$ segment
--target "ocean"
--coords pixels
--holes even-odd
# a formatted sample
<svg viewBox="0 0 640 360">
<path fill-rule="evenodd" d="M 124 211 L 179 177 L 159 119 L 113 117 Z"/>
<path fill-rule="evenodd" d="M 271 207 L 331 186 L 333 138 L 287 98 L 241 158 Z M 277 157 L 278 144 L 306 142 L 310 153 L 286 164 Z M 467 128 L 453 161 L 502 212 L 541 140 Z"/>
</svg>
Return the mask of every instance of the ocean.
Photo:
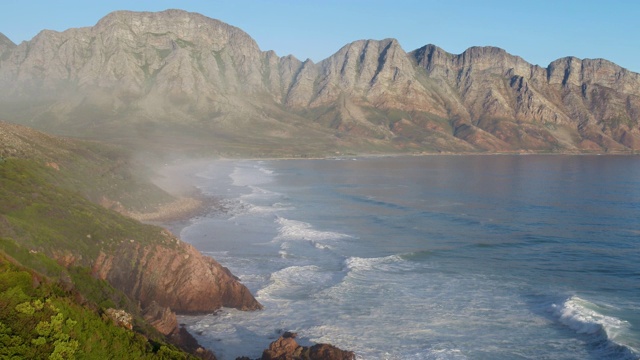
<svg viewBox="0 0 640 360">
<path fill-rule="evenodd" d="M 232 270 L 264 306 L 264 310 L 249 313 L 225 308 L 215 314 L 178 317 L 202 345 L 213 350 L 221 360 L 244 355 L 255 358 L 284 331 L 297 331 L 300 344 L 327 343 L 356 352 L 359 359 L 640 359 L 640 156 L 491 155 L 463 156 L 438 155 L 307 160 L 214 161 L 200 170 L 194 180 L 203 193 L 216 199 L 219 205 L 208 214 L 190 220 L 180 231 L 181 238 Z"/>
</svg>

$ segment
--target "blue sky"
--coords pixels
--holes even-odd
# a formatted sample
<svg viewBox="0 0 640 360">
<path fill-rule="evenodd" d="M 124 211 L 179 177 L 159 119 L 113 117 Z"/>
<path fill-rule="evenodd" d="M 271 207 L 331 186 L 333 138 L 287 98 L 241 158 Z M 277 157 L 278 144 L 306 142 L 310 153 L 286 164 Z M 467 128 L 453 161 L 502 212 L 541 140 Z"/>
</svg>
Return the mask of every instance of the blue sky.
<svg viewBox="0 0 640 360">
<path fill-rule="evenodd" d="M 75 0 L 3 0 L 0 10 L 0 31 L 16 43 L 30 39 L 43 29 L 62 31 L 72 27 L 92 26 L 103 16 L 114 10 L 157 11 L 169 8 L 178 8 L 203 14 L 241 28 L 256 40 L 262 50 L 275 50 L 279 56 L 292 54 L 303 60 L 309 58 L 317 62 L 331 55 L 344 45 L 355 40 L 396 38 L 407 52 L 431 43 L 457 55 L 470 46 L 496 45 L 532 63 L 546 67 L 552 61 L 563 56 L 575 56 L 581 58 L 605 58 L 636 72 L 640 72 L 640 1 L 630 0 L 595 1 L 591 0 L 541 0 L 537 1 L 505 0 L 474 1 L 470 0 L 398 0 L 392 1 L 370 0 L 217 0 L 127 0 L 101 0 L 97 1 Z"/>
</svg>

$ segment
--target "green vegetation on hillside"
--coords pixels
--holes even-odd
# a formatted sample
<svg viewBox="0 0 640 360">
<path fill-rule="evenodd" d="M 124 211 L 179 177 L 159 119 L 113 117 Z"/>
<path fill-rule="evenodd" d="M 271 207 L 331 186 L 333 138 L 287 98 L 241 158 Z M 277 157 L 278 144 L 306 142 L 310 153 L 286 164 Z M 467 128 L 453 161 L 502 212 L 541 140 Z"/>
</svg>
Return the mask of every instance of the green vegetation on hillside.
<svg viewBox="0 0 640 360">
<path fill-rule="evenodd" d="M 82 263 L 95 258 L 101 250 L 111 248 L 124 241 L 147 243 L 163 238 L 162 229 L 153 226 L 141 224 L 134 220 L 108 210 L 85 199 L 79 192 L 75 192 L 53 184 L 66 181 L 59 171 L 41 166 L 33 161 L 24 159 L 8 159 L 0 165 L 0 235 L 6 234 L 34 252 L 44 252 L 45 254 L 63 256 L 67 254 L 76 258 Z"/>
<path fill-rule="evenodd" d="M 107 253 L 125 242 L 145 245 L 162 244 L 167 248 L 176 243 L 163 228 L 143 224 L 97 204 L 105 196 L 131 209 L 143 208 L 146 204 L 161 203 L 173 198 L 144 180 L 143 174 L 134 176 L 128 154 L 115 148 L 98 144 L 51 137 L 26 128 L 0 123 L 0 243 L 0 359 L 146 359 L 184 359 L 192 357 L 166 342 L 166 338 L 143 319 L 138 303 L 107 282 L 94 276 L 90 267 L 101 252 Z M 132 315 L 131 330 L 117 326 L 106 314 L 107 309 L 123 310 Z"/>
<path fill-rule="evenodd" d="M 86 305 L 81 305 L 77 299 L 82 296 L 73 290 L 65 290 L 63 284 L 52 282 L 38 274 L 11 263 L 7 257 L 0 253 L 0 359 L 7 359 L 179 359 L 186 359 L 191 357 L 168 344 L 150 340 L 139 333 L 114 325 L 111 319 Z"/>
</svg>

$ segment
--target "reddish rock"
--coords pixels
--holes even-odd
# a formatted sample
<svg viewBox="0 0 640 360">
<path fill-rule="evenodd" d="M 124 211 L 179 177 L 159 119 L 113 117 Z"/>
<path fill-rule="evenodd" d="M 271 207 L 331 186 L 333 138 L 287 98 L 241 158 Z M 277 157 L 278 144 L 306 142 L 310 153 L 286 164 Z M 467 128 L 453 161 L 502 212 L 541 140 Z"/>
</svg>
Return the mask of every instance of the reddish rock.
<svg viewBox="0 0 640 360">
<path fill-rule="evenodd" d="M 355 356 L 354 352 L 342 350 L 334 346 L 327 344 L 317 344 L 310 347 L 301 346 L 295 341 L 296 333 L 289 332 L 285 332 L 280 338 L 270 344 L 269 348 L 264 351 L 261 360 L 354 360 Z"/>
<path fill-rule="evenodd" d="M 177 329 L 178 325 L 176 316 L 174 312 L 172 312 L 170 308 L 166 307 L 162 307 L 155 302 L 153 302 L 143 310 L 143 316 L 145 320 L 157 330 L 164 335 L 167 336 L 173 333 Z"/>
<path fill-rule="evenodd" d="M 208 360 L 216 360 L 215 355 L 210 351 L 200 346 L 194 337 L 182 326 L 175 328 L 173 332 L 167 338 L 174 344 L 194 355 L 201 359 Z"/>
<path fill-rule="evenodd" d="M 262 308 L 246 287 L 239 282 L 229 270 L 210 258 L 203 255 L 192 246 L 170 235 L 166 235 L 169 245 L 142 245 L 137 242 L 122 242 L 119 247 L 108 254 L 100 253 L 93 266 L 94 273 L 99 277 L 108 281 L 115 287 L 123 291 L 130 297 L 139 301 L 143 310 L 155 302 L 162 307 L 168 307 L 178 313 L 210 313 L 222 307 L 229 307 L 241 310 L 256 310 Z"/>
<path fill-rule="evenodd" d="M 264 350 L 261 360 L 290 360 L 299 358 L 302 351 L 302 347 L 298 345 L 295 340 L 296 334 L 294 333 L 286 332 L 278 339 L 270 344 L 268 349 Z"/>
</svg>

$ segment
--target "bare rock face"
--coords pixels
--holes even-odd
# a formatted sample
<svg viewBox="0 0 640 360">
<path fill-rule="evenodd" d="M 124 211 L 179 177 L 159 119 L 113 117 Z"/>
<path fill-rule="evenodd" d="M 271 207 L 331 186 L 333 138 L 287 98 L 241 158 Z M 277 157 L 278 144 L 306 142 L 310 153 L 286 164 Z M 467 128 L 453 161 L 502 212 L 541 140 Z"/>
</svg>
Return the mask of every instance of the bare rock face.
<svg viewBox="0 0 640 360">
<path fill-rule="evenodd" d="M 211 351 L 204 348 L 200 346 L 194 337 L 182 326 L 176 328 L 175 331 L 168 336 L 169 340 L 174 344 L 194 355 L 199 358 L 205 360 L 216 360 L 215 355 Z"/>
<path fill-rule="evenodd" d="M 210 313 L 222 307 L 230 307 L 242 310 L 259 310 L 261 306 L 244 286 L 225 268 L 212 259 L 203 255 L 190 245 L 182 242 L 176 238 L 170 237 L 172 246 L 154 245 L 144 246 L 134 242 L 123 242 L 119 248 L 107 254 L 102 252 L 94 262 L 93 270 L 99 277 L 108 281 L 114 286 L 140 302 L 142 309 L 150 307 L 154 302 L 163 308 L 167 307 L 178 313 Z"/>
<path fill-rule="evenodd" d="M 8 38 L 4 35 L 5 34 L 0 33 L 0 57 L 7 50 L 9 50 L 15 47 L 16 45 Z"/>
<path fill-rule="evenodd" d="M 123 310 L 114 309 L 110 308 L 105 310 L 106 315 L 118 326 L 124 327 L 129 330 L 133 330 L 133 325 L 132 321 L 133 319 L 132 315 Z"/>
<path fill-rule="evenodd" d="M 556 60 L 545 69 L 531 64 L 498 48 L 471 48 L 459 55 L 449 54 L 431 44 L 411 53 L 431 77 L 438 78 L 460 94 L 463 106 L 456 110 L 461 117 L 468 118 L 478 126 L 507 142 L 515 149 L 583 149 L 581 142 L 588 139 L 600 150 L 638 149 L 636 143 L 640 135 L 638 121 L 640 102 L 640 76 L 605 60 L 578 59 L 572 57 Z M 491 127 L 483 127 L 483 123 L 490 124 L 498 120 L 505 120 L 518 127 L 518 131 L 508 136 Z M 601 136 L 594 138 L 593 132 L 585 132 L 585 125 L 597 125 Z M 523 132 L 532 139 L 522 142 Z M 529 129 L 520 127 L 521 123 L 526 123 Z M 568 136 L 580 141 L 567 141 Z"/>
<path fill-rule="evenodd" d="M 168 308 L 160 306 L 155 302 L 151 302 L 143 311 L 143 315 L 145 320 L 161 333 L 166 336 L 171 343 L 202 359 L 209 360 L 215 360 L 216 358 L 212 352 L 200 346 L 196 339 L 182 326 L 178 325 L 175 313 Z"/>
<path fill-rule="evenodd" d="M 346 360 L 355 360 L 355 354 L 350 351 L 345 351 L 328 344 L 317 344 L 310 347 L 306 347 L 298 345 L 295 339 L 297 333 L 285 332 L 280 338 L 270 344 L 268 349 L 264 350 L 261 360 Z"/>
<path fill-rule="evenodd" d="M 170 308 L 160 306 L 157 302 L 153 301 L 143 308 L 143 316 L 145 320 L 157 330 L 164 335 L 167 336 L 174 332 L 178 327 L 176 315 Z"/>
<path fill-rule="evenodd" d="M 496 47 L 473 47 L 456 56 L 431 44 L 407 53 L 395 39 L 354 41 L 319 63 L 260 50 L 254 40 L 242 30 L 213 19 L 180 10 L 169 10 L 157 13 L 120 11 L 108 14 L 94 26 L 58 32 L 45 30 L 29 41 L 17 45 L 0 35 L 0 118 L 78 135 L 117 138 L 130 133 L 141 137 L 182 135 L 187 142 L 194 138 L 205 145 L 234 147 L 240 145 L 296 148 L 309 141 L 295 141 L 306 136 L 320 142 L 323 148 L 348 147 L 357 149 L 360 144 L 375 144 L 389 149 L 423 151 L 536 151 L 555 152 L 640 150 L 640 76 L 603 59 L 579 59 L 572 57 L 555 60 L 545 69 Z"/>
</svg>

